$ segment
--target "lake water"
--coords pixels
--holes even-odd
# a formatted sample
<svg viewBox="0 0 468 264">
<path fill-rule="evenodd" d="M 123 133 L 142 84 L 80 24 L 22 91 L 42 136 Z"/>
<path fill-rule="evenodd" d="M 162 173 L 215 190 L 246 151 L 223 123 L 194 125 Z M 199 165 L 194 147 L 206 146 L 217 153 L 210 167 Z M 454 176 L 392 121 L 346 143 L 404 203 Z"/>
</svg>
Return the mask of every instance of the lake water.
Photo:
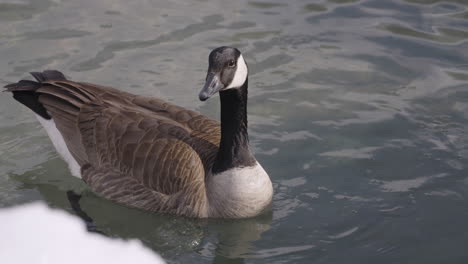
<svg viewBox="0 0 468 264">
<path fill-rule="evenodd" d="M 94 220 L 99 230 L 112 237 L 137 238 L 173 263 L 468 263 L 468 0 L 430 0 L 216 1 L 32 0 L 0 0 L 0 86 L 27 77 L 27 72 L 58 68 L 72 79 L 112 86 L 137 94 L 159 97 L 216 118 L 220 115 L 217 97 L 202 104 L 197 95 L 203 84 L 210 49 L 229 44 L 242 50 L 250 68 L 249 107 L 249 132 L 256 156 L 271 176 L 275 191 L 272 213 L 255 218 L 243 220 L 198 220 L 148 213 L 123 207 L 102 199 L 91 193 L 81 181 L 72 177 L 30 111 L 17 103 L 6 93 L 0 94 L 0 208 L 38 200 L 73 213 L 66 197 L 67 190 L 83 191 L 81 206 Z"/>
</svg>

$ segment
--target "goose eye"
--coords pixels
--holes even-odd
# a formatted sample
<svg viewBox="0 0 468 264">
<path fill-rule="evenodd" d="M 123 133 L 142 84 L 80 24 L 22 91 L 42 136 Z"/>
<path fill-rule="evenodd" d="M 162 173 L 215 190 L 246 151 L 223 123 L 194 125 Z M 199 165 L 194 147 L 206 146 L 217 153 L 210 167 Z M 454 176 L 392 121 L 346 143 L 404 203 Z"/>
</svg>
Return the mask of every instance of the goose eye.
<svg viewBox="0 0 468 264">
<path fill-rule="evenodd" d="M 228 67 L 232 67 L 231 68 L 235 66 L 235 64 L 234 60 L 230 60 L 228 63 Z"/>
</svg>

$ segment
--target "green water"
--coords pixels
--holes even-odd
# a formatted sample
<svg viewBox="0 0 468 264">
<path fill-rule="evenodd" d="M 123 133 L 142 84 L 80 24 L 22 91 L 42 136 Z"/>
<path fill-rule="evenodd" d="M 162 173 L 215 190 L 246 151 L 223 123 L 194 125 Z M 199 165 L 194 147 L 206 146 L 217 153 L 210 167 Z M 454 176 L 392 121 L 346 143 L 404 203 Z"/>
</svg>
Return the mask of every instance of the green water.
<svg viewBox="0 0 468 264">
<path fill-rule="evenodd" d="M 272 213 L 257 218 L 242 220 L 193 220 L 132 210 L 102 199 L 90 192 L 80 180 L 72 177 L 63 161 L 59 159 L 45 133 L 29 110 L 12 100 L 9 94 L 0 94 L 0 208 L 39 200 L 73 213 L 66 197 L 66 190 L 84 191 L 81 206 L 94 220 L 98 228 L 112 237 L 138 238 L 170 262 L 179 263 L 468 263 L 468 132 L 468 0 L 421 0 L 215 1 L 31 0 L 0 0 L 0 86 L 27 77 L 27 72 L 58 68 L 72 79 L 113 86 L 137 94 L 159 97 L 216 118 L 220 115 L 218 98 L 201 103 L 197 96 L 205 77 L 209 50 L 223 44 L 240 48 L 250 67 L 249 132 L 256 156 L 271 176 L 275 191 Z"/>
</svg>

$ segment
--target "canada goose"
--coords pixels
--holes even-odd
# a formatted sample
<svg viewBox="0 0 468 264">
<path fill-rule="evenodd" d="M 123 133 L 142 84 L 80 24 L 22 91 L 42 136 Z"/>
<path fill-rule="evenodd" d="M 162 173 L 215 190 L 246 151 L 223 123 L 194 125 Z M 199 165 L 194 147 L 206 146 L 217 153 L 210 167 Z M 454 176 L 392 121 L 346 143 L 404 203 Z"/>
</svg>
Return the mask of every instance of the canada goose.
<svg viewBox="0 0 468 264">
<path fill-rule="evenodd" d="M 31 72 L 36 81 L 23 80 L 5 86 L 15 99 L 35 112 L 38 119 L 47 132 L 58 152 L 68 164 L 72 175 L 82 178 L 98 195 L 125 205 L 149 211 L 169 213 L 191 217 L 243 218 L 258 215 L 268 208 L 272 199 L 273 189 L 269 176 L 254 157 L 249 146 L 247 127 L 247 106 L 248 68 L 239 50 L 231 47 L 218 47 L 209 54 L 209 65 L 205 84 L 199 95 L 199 99 L 204 101 L 219 91 L 221 103 L 221 124 L 198 113 L 159 99 L 135 95 L 112 88 L 88 83 L 68 81 L 60 71 Z"/>
</svg>

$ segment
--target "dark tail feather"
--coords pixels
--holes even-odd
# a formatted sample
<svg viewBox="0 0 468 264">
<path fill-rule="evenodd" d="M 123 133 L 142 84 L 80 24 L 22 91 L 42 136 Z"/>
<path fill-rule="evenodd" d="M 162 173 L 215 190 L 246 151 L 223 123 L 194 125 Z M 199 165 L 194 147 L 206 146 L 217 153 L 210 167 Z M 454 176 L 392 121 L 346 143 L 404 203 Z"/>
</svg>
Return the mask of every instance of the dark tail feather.
<svg viewBox="0 0 468 264">
<path fill-rule="evenodd" d="M 48 70 L 41 72 L 31 72 L 31 74 L 38 82 L 27 80 L 21 80 L 16 83 L 9 84 L 5 86 L 6 90 L 4 91 L 13 92 L 13 98 L 29 108 L 37 114 L 46 119 L 51 119 L 50 115 L 49 115 L 44 107 L 39 101 L 39 94 L 35 91 L 41 87 L 42 87 L 42 82 L 57 80 L 66 80 L 65 76 L 61 72 L 54 70 Z"/>
<path fill-rule="evenodd" d="M 53 81 L 62 80 L 66 80 L 65 76 L 60 72 L 56 70 L 47 70 L 42 72 L 30 72 L 31 75 L 40 83 L 47 81 Z"/>
</svg>

